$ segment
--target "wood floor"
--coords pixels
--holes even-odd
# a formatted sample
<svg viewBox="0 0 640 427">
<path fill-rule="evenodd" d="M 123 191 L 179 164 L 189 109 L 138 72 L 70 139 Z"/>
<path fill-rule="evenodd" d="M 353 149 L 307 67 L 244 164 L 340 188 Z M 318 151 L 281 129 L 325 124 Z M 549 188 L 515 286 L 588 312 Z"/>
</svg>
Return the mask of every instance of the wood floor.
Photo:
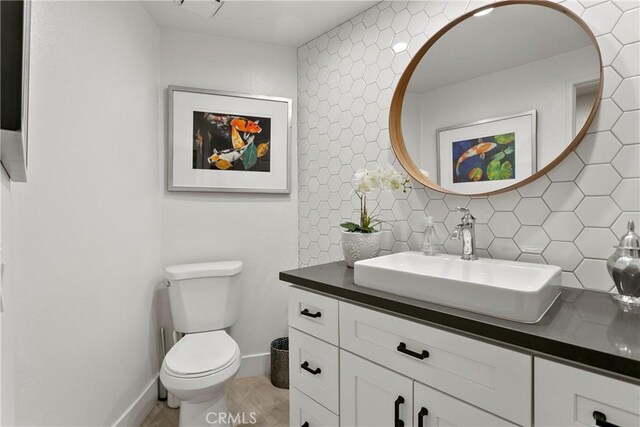
<svg viewBox="0 0 640 427">
<path fill-rule="evenodd" d="M 289 391 L 274 387 L 267 376 L 258 376 L 254 377 L 238 378 L 232 381 L 228 388 L 228 402 L 230 414 L 245 414 L 245 424 L 236 424 L 240 426 L 287 427 L 289 423 Z M 179 415 L 179 409 L 172 409 L 166 406 L 166 402 L 157 402 L 140 427 L 178 427 Z M 249 424 L 251 412 L 255 413 L 256 424 Z"/>
</svg>

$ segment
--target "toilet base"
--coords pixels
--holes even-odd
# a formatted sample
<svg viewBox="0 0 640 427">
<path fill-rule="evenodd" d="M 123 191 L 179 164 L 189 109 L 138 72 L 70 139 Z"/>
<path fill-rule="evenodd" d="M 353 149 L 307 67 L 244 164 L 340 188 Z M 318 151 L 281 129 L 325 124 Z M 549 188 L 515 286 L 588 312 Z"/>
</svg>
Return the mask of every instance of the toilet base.
<svg viewBox="0 0 640 427">
<path fill-rule="evenodd" d="M 213 399 L 201 402 L 196 402 L 182 401 L 180 405 L 179 423 L 180 427 L 202 427 L 207 426 L 232 427 L 233 425 L 230 420 L 226 397 L 223 389 L 221 393 Z"/>
</svg>

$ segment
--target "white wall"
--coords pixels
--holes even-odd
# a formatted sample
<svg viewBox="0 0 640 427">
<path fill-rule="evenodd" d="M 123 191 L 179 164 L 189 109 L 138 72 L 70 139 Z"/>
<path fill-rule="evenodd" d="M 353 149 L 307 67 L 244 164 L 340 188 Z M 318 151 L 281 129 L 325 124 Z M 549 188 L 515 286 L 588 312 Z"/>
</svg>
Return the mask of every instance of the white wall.
<svg viewBox="0 0 640 427">
<path fill-rule="evenodd" d="M 267 357 L 246 358 L 245 356 L 268 353 L 270 340 L 287 334 L 286 307 L 286 285 L 278 280 L 278 271 L 297 267 L 297 161 L 296 118 L 297 68 L 296 49 L 189 33 L 162 30 L 160 43 L 161 61 L 160 94 L 162 98 L 160 123 L 167 123 L 166 89 L 168 85 L 177 85 L 236 92 L 293 98 L 293 130 L 291 174 L 292 187 L 289 195 L 213 193 L 165 193 L 162 206 L 163 220 L 162 244 L 164 265 L 202 261 L 238 259 L 244 261 L 241 316 L 230 335 L 238 342 L 244 356 L 241 374 L 265 372 Z M 161 125 L 162 131 L 161 143 L 166 142 L 165 127 Z"/>
<path fill-rule="evenodd" d="M 555 158 L 568 144 L 567 135 L 573 123 L 567 121 L 567 111 L 570 107 L 568 102 L 574 80 L 587 81 L 597 79 L 598 62 L 597 55 L 592 47 L 588 47 L 458 83 L 418 95 L 421 100 L 421 112 L 413 115 L 419 118 L 421 123 L 407 123 L 407 128 L 418 126 L 422 128 L 420 150 L 415 149 L 416 141 L 408 138 L 410 153 L 420 159 L 420 166 L 430 171 L 433 178 L 437 177 L 436 133 L 438 129 L 495 117 L 505 116 L 537 109 L 537 151 L 539 168 L 543 167 Z M 592 97 L 589 108 L 594 104 Z M 590 70 L 597 74 L 589 74 Z M 583 120 L 578 129 L 582 128 Z"/>
<path fill-rule="evenodd" d="M 30 97 L 29 183 L 3 186 L 3 252 L 6 263 L 2 317 L 3 425 L 112 425 L 147 387 L 152 386 L 159 368 L 152 306 L 154 290 L 161 276 L 161 165 L 157 120 L 158 29 L 138 2 L 33 2 Z"/>
</svg>

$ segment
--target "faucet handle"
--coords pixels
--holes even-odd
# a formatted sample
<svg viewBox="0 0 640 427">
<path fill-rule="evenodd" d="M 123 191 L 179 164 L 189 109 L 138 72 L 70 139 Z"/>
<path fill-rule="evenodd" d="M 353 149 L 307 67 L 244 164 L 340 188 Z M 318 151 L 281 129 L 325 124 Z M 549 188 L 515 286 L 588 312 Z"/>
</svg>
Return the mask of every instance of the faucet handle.
<svg viewBox="0 0 640 427">
<path fill-rule="evenodd" d="M 456 207 L 456 211 L 458 212 L 462 212 L 464 214 L 462 220 L 464 222 L 468 222 L 475 221 L 476 219 L 471 213 L 471 212 L 468 208 L 462 207 Z"/>
</svg>

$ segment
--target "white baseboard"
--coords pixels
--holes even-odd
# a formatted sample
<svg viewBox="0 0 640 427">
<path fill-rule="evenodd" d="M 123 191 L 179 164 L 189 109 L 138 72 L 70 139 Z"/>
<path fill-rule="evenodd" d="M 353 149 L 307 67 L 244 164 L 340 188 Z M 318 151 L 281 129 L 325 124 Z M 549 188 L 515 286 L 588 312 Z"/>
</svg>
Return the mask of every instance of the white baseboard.
<svg viewBox="0 0 640 427">
<path fill-rule="evenodd" d="M 157 374 L 154 378 L 140 395 L 114 424 L 113 427 L 139 427 L 153 407 L 153 406 L 157 400 L 157 383 L 159 379 Z"/>
<path fill-rule="evenodd" d="M 241 364 L 237 376 L 238 378 L 262 375 L 268 375 L 270 371 L 270 353 L 261 353 L 242 356 Z"/>
</svg>

